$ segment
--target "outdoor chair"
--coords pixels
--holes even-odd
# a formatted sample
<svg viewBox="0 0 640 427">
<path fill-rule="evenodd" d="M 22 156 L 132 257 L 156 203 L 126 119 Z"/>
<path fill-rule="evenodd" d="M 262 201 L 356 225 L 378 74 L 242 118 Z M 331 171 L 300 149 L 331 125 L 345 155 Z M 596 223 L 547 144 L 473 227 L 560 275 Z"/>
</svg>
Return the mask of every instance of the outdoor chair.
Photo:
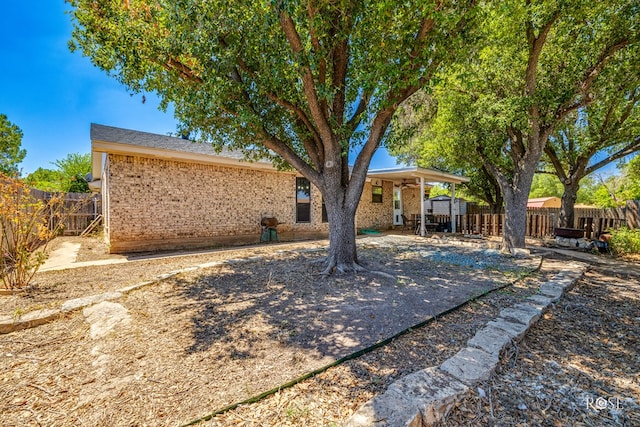
<svg viewBox="0 0 640 427">
<path fill-rule="evenodd" d="M 403 230 L 412 230 L 415 228 L 415 224 L 416 224 L 415 220 L 410 220 L 403 214 L 401 214 L 403 225 Z"/>
</svg>

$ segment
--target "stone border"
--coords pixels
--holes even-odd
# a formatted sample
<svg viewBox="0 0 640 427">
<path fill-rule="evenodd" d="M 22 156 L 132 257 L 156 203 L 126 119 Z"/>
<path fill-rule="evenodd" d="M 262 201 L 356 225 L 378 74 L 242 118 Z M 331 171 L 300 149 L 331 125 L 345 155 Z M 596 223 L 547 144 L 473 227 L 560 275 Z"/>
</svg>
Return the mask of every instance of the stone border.
<svg viewBox="0 0 640 427">
<path fill-rule="evenodd" d="M 565 292 L 572 288 L 587 269 L 587 264 L 572 262 L 567 264 L 568 269 L 557 274 L 549 281 L 541 284 L 538 294 L 529 297 L 526 301 L 501 310 L 499 317 L 489 322 L 467 342 L 467 346 L 437 367 L 426 368 L 403 377 L 391 384 L 383 394 L 374 397 L 359 408 L 347 422 L 346 427 L 383 426 L 395 427 L 402 426 L 411 427 L 430 426 L 442 420 L 456 404 L 464 399 L 469 389 L 482 381 L 489 379 L 499 363 L 502 350 L 512 341 L 521 339 L 547 308 L 560 299 Z"/>
<path fill-rule="evenodd" d="M 175 276 L 182 273 L 225 265 L 234 265 L 265 260 L 265 256 L 251 256 L 244 258 L 232 258 L 225 260 L 208 262 L 158 275 L 154 279 L 125 287 L 109 292 L 65 301 L 59 308 L 44 309 L 31 311 L 20 316 L 0 316 L 0 335 L 16 331 L 35 327 L 52 321 L 67 313 L 84 308 L 97 303 L 119 299 L 125 294 L 132 291 L 161 281 Z M 308 253 L 321 252 L 327 248 L 307 248 L 309 249 L 277 250 L 274 254 L 295 253 Z"/>
<path fill-rule="evenodd" d="M 237 259 L 230 259 L 222 261 L 215 261 L 201 264 L 194 266 L 172 271 L 168 273 L 158 275 L 152 280 L 138 283 L 109 292 L 65 301 L 59 308 L 44 309 L 32 311 L 20 316 L 0 316 L 0 334 L 5 334 L 16 331 L 35 327 L 47 323 L 56 319 L 67 313 L 77 310 L 105 301 L 109 301 L 119 299 L 125 294 L 132 291 L 161 281 L 175 276 L 179 274 L 222 265 L 234 265 L 262 260 L 265 257 L 259 256 Z"/>
</svg>

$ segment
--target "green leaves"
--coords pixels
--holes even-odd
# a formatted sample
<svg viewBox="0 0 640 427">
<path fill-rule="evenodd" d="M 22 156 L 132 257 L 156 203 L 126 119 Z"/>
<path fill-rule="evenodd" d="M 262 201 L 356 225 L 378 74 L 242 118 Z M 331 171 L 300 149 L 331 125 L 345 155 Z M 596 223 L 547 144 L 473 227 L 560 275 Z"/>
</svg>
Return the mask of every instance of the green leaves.
<svg viewBox="0 0 640 427">
<path fill-rule="evenodd" d="M 151 91 L 159 94 L 165 105 L 172 103 L 182 126 L 202 138 L 237 148 L 247 148 L 259 142 L 293 162 L 292 154 L 305 161 L 332 152 L 341 152 L 344 147 L 360 147 L 369 135 L 355 132 L 356 128 L 367 130 L 380 110 L 393 109 L 419 87 L 426 85 L 439 67 L 462 51 L 461 40 L 471 2 L 442 3 L 433 1 L 394 2 L 390 1 L 236 1 L 150 0 L 110 1 L 72 0 L 74 28 L 73 43 L 98 66 L 116 77 L 134 91 Z M 370 143 L 377 147 L 384 132 L 380 132 Z M 307 164 L 320 172 L 322 162 Z M 363 99 L 363 108 L 356 108 Z"/>
<path fill-rule="evenodd" d="M 77 153 L 72 153 L 67 155 L 64 159 L 56 160 L 53 164 L 58 168 L 54 170 L 39 168 L 25 178 L 25 182 L 30 186 L 44 191 L 59 192 L 87 193 L 91 192 L 88 186 L 85 176 L 91 172 L 91 155 L 88 153 L 83 154 Z"/>
<path fill-rule="evenodd" d="M 19 174 L 18 164 L 23 160 L 26 155 L 26 150 L 21 148 L 21 145 L 23 133 L 19 127 L 9 121 L 6 115 L 0 113 L 0 172 L 9 176 L 14 176 Z"/>
</svg>

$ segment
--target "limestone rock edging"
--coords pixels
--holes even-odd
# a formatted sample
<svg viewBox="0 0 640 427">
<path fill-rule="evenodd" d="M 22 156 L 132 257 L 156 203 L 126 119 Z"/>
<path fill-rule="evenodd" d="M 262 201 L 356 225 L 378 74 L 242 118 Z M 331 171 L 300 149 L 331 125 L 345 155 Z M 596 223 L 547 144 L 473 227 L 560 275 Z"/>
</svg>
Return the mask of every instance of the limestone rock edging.
<svg viewBox="0 0 640 427">
<path fill-rule="evenodd" d="M 179 274 L 222 265 L 227 265 L 240 264 L 260 260 L 264 257 L 257 256 L 243 259 L 231 259 L 223 261 L 215 261 L 181 269 L 158 275 L 152 280 L 142 282 L 115 290 L 115 291 L 68 300 L 63 303 L 57 308 L 51 308 L 32 311 L 22 315 L 16 316 L 0 316 L 0 334 L 4 334 L 41 325 L 54 320 L 66 313 L 85 308 L 102 302 L 115 300 L 120 298 L 125 294 L 132 291 L 167 279 L 175 276 Z"/>
<path fill-rule="evenodd" d="M 513 340 L 520 339 L 550 305 L 558 301 L 561 296 L 574 285 L 587 268 L 586 264 L 571 263 L 570 270 L 559 273 L 550 280 L 540 286 L 539 293 L 530 297 L 524 302 L 502 310 L 499 317 L 491 321 L 467 342 L 467 346 L 437 367 L 431 367 L 405 376 L 390 385 L 385 393 L 374 397 L 359 408 L 346 423 L 346 427 L 422 427 L 431 426 L 444 419 L 451 409 L 464 398 L 470 388 L 491 376 L 499 362 L 500 353 Z"/>
</svg>

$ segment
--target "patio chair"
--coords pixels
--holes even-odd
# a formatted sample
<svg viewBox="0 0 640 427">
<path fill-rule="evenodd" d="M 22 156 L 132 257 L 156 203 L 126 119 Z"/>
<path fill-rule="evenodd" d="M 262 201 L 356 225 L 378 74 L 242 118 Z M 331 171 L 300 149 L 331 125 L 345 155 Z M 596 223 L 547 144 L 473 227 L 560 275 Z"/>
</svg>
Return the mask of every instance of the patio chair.
<svg viewBox="0 0 640 427">
<path fill-rule="evenodd" d="M 410 220 L 403 214 L 401 214 L 403 225 L 403 230 L 413 230 L 415 227 L 415 220 Z"/>
</svg>

